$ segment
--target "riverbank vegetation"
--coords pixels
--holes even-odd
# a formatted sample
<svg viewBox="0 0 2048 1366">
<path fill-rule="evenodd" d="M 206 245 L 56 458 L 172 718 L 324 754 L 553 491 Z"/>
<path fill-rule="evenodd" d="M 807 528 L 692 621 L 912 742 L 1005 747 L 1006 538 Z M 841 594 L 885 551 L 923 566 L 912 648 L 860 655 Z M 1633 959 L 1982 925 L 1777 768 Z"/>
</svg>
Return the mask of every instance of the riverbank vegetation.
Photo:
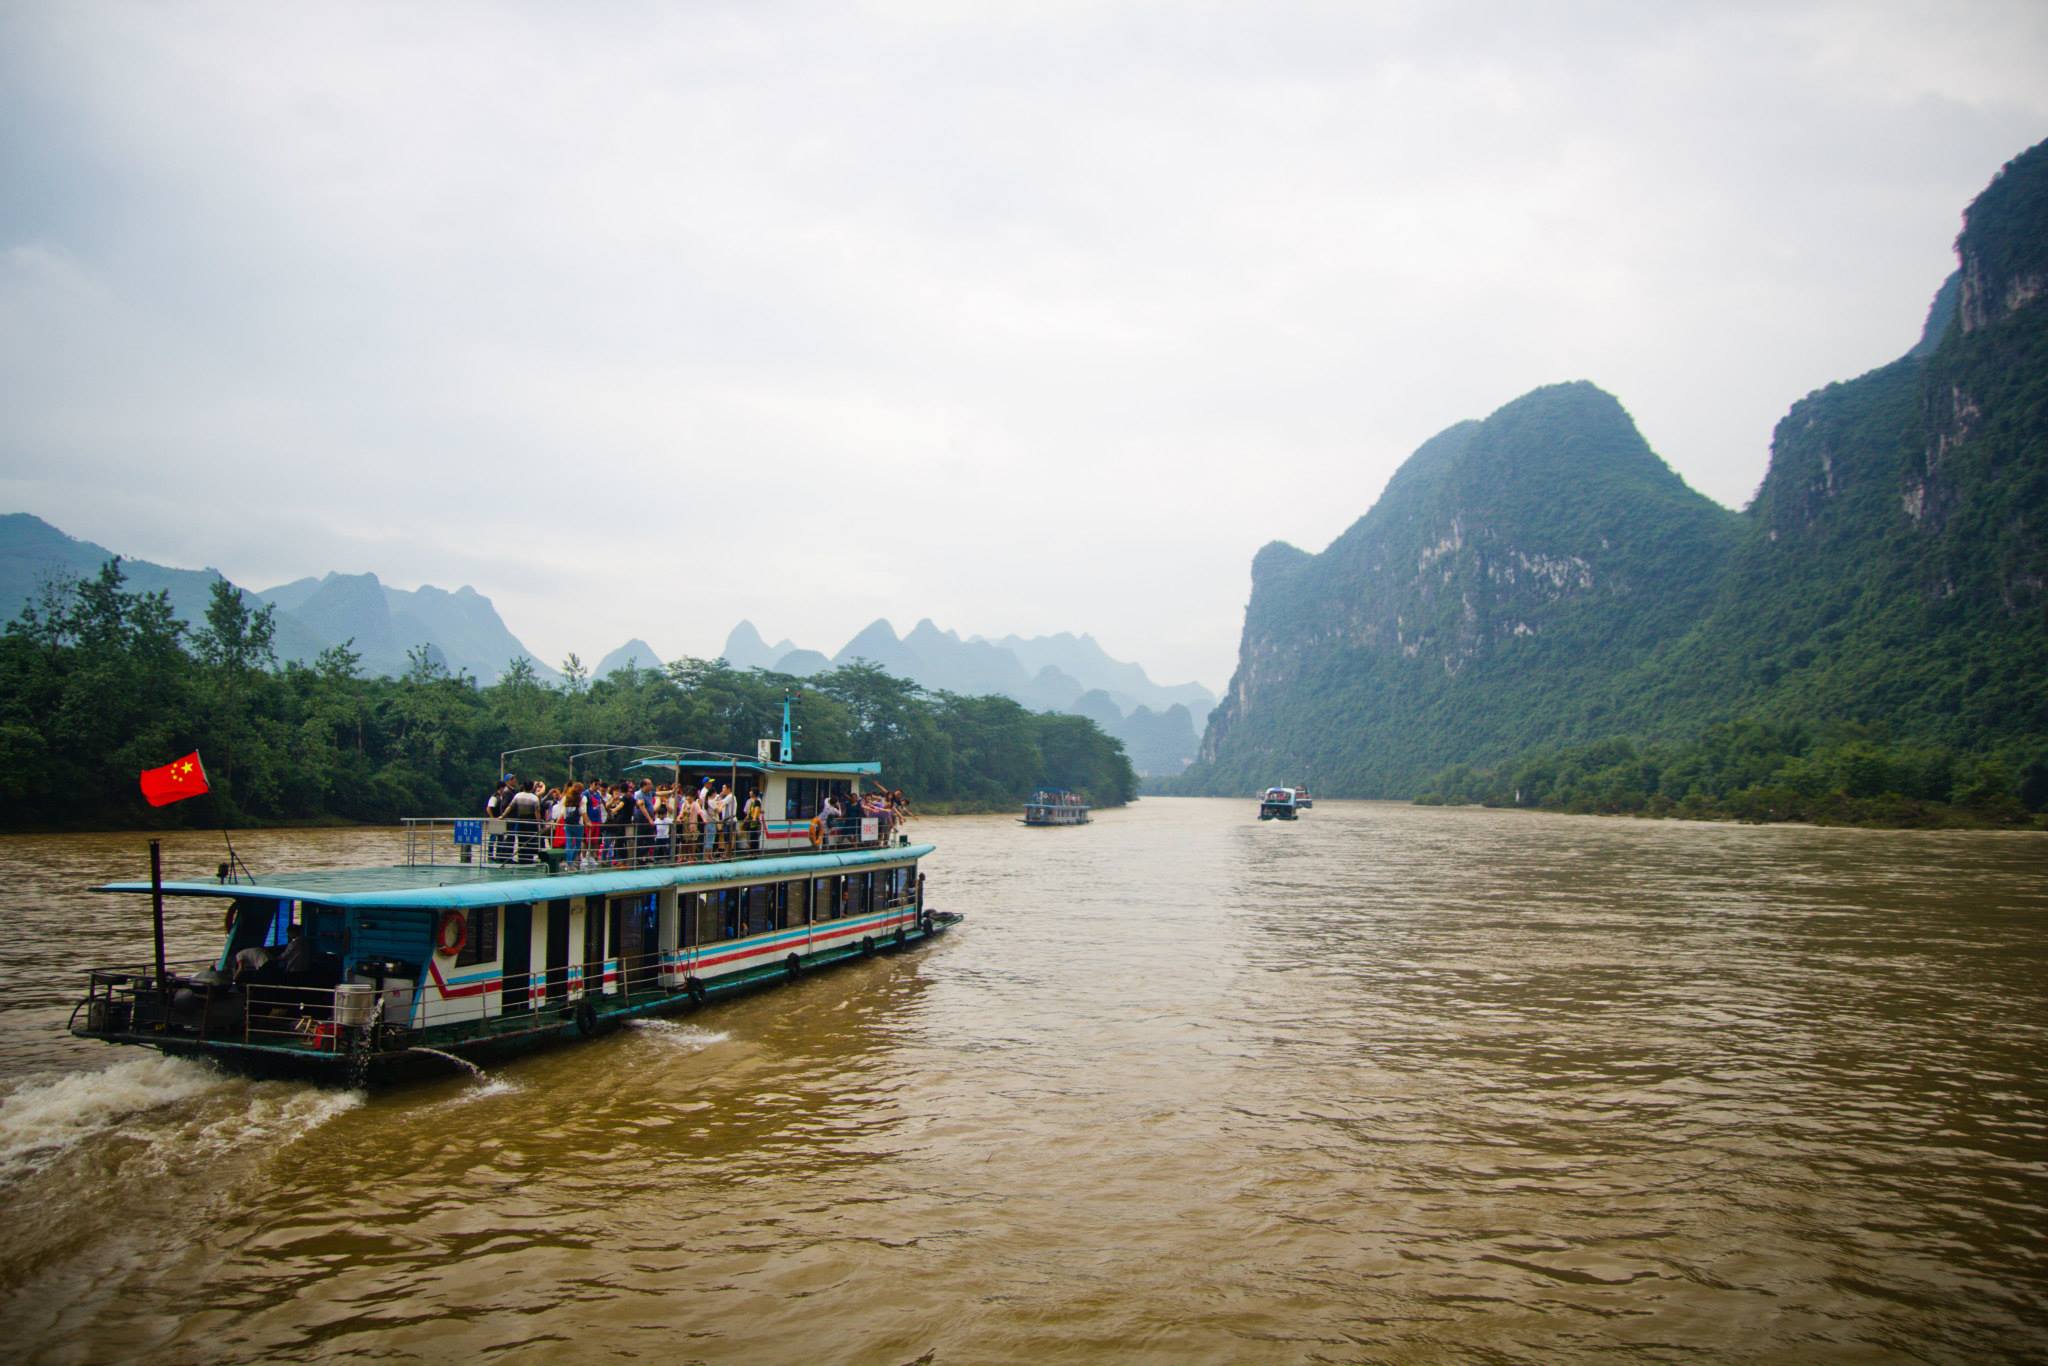
<svg viewBox="0 0 2048 1366">
<path fill-rule="evenodd" d="M 1938 745 L 1886 742 L 1862 726 L 1827 729 L 1751 722 L 1716 725 L 1691 741 L 1653 745 L 1620 738 L 1537 750 L 1495 767 L 1453 766 L 1435 775 L 1415 798 L 1423 804 L 1510 806 L 1574 813 L 1909 827 L 2042 827 L 2048 803 L 2048 746 L 1987 755 L 1966 753 Z"/>
<path fill-rule="evenodd" d="M 933 693 L 860 662 L 805 680 L 694 659 L 590 680 L 572 656 L 565 687 L 548 687 L 518 663 L 490 687 L 449 671 L 421 649 L 400 678 L 363 678 L 347 646 L 329 649 L 312 665 L 276 665 L 271 613 L 219 583 L 202 627 L 188 632 L 161 593 L 130 593 L 115 560 L 90 579 L 51 586 L 0 635 L 0 790 L 8 828 L 85 828 L 362 821 L 480 812 L 505 751 L 561 742 L 670 746 L 752 755 L 758 738 L 778 734 L 784 690 L 799 690 L 797 759 L 879 759 L 886 782 L 921 804 L 955 810 L 1012 808 L 1040 784 L 1074 787 L 1099 806 L 1121 805 L 1136 796 L 1136 777 L 1120 745 L 1083 717 L 1034 713 L 1006 698 Z M 139 798 L 137 774 L 200 749 L 213 790 L 208 797 L 153 810 Z M 566 780 L 566 758 L 512 764 L 521 776 Z M 600 759 L 585 758 L 576 776 L 613 776 Z"/>
</svg>

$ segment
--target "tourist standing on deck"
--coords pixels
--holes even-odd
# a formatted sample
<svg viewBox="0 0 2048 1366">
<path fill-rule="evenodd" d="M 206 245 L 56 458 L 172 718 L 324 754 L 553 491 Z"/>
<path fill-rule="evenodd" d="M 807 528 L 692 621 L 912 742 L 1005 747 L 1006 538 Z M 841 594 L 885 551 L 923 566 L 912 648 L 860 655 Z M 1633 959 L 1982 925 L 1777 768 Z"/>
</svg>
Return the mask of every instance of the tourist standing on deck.
<svg viewBox="0 0 2048 1366">
<path fill-rule="evenodd" d="M 655 818 L 651 807 L 640 800 L 640 794 L 629 789 L 626 814 L 629 821 L 632 860 L 636 865 L 644 861 L 650 854 L 654 838 Z"/>
<path fill-rule="evenodd" d="M 531 788 L 515 785 L 501 812 L 507 821 L 507 832 L 510 837 L 512 856 L 516 862 L 525 863 L 533 860 L 540 814 L 538 796 Z"/>
<path fill-rule="evenodd" d="M 584 786 L 579 782 L 571 782 L 564 794 L 561 806 L 564 835 L 565 866 L 580 867 L 583 852 Z"/>
<path fill-rule="evenodd" d="M 759 852 L 764 846 L 764 808 L 758 791 L 749 793 L 741 823 L 746 836 L 745 845 L 751 851 Z"/>
<path fill-rule="evenodd" d="M 687 857 L 693 854 L 697 848 L 700 825 L 698 808 L 693 798 L 685 787 L 678 785 L 676 792 L 675 829 L 677 852 L 679 856 Z"/>
<path fill-rule="evenodd" d="M 590 863 L 601 863 L 606 856 L 604 823 L 605 810 L 601 785 L 593 781 L 584 789 L 584 835 L 586 850 L 586 861 Z"/>
</svg>

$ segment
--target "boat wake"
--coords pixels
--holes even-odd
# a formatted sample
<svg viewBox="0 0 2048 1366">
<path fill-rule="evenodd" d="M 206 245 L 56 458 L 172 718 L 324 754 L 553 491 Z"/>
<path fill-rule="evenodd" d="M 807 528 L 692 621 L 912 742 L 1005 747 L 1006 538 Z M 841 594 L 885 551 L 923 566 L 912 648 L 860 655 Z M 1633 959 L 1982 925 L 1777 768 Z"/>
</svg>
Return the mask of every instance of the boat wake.
<svg viewBox="0 0 2048 1366">
<path fill-rule="evenodd" d="M 256 1139 L 294 1137 L 359 1104 L 360 1098 L 293 1083 L 251 1083 L 190 1060 L 153 1055 L 125 1060 L 101 1070 L 28 1081 L 0 1101 L 0 1184 L 12 1185 L 51 1165 L 81 1146 L 114 1134 L 143 1144 L 162 1165 L 241 1147 Z M 226 1112 L 211 1102 L 238 1098 Z"/>
<path fill-rule="evenodd" d="M 27 1081 L 0 1102 L 0 1180 L 11 1181 L 41 1167 L 84 1140 L 109 1131 L 131 1117 L 224 1090 L 229 1084 L 223 1076 L 205 1065 L 153 1054 L 116 1063 L 101 1071 L 67 1074 L 50 1079 Z"/>
<path fill-rule="evenodd" d="M 643 1018 L 629 1021 L 629 1026 L 667 1046 L 694 1053 L 730 1040 L 730 1033 L 715 1031 L 694 1025 L 656 1018 Z"/>
</svg>

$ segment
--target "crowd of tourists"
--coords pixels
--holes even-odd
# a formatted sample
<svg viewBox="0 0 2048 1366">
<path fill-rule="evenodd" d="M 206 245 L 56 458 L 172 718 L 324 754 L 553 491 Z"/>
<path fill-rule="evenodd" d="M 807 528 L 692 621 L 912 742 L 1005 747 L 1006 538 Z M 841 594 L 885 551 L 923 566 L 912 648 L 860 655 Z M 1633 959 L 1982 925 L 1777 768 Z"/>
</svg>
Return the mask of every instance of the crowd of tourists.
<svg viewBox="0 0 2048 1366">
<path fill-rule="evenodd" d="M 493 861 L 537 862 L 545 858 L 572 867 L 706 861 L 764 851 L 769 823 L 758 790 L 736 795 L 731 782 L 705 777 L 699 784 L 657 785 L 653 779 L 581 782 L 555 788 L 542 779 L 526 783 L 507 773 L 484 804 L 485 817 L 504 822 L 502 831 L 493 830 L 488 856 Z M 865 794 L 827 794 L 807 830 L 810 845 L 819 848 L 888 841 L 911 814 L 908 800 L 899 789 Z M 871 834 L 864 835 L 866 820 L 877 822 Z"/>
</svg>

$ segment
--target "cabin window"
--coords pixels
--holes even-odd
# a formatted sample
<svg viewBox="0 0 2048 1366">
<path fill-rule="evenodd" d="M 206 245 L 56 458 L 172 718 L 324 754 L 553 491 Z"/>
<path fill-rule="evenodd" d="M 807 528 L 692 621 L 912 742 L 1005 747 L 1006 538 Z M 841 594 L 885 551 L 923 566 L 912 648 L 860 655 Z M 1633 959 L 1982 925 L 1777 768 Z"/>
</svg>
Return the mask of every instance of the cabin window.
<svg viewBox="0 0 2048 1366">
<path fill-rule="evenodd" d="M 233 954 L 247 948 L 274 946 L 272 936 L 283 932 L 278 929 L 278 916 L 283 915 L 288 926 L 291 903 L 237 897 L 232 903 L 233 915 L 229 940 L 223 961 L 231 959 Z"/>
<path fill-rule="evenodd" d="M 338 957 L 346 952 L 347 942 L 344 914 L 338 910 L 305 908 L 304 916 L 316 955 L 333 956 Z"/>
<path fill-rule="evenodd" d="M 772 897 L 772 888 L 765 884 L 757 884 L 740 889 L 742 932 L 747 935 L 764 933 L 774 928 Z"/>
<path fill-rule="evenodd" d="M 657 895 L 649 893 L 645 897 L 613 900 L 613 913 L 617 919 L 613 927 L 613 939 L 627 990 L 640 990 L 651 981 L 650 973 L 655 971 L 659 945 L 659 903 Z M 680 899 L 686 914 L 689 910 L 691 898 L 686 895 Z"/>
<path fill-rule="evenodd" d="M 817 811 L 816 780 L 805 778 L 789 778 L 786 784 L 785 818 L 792 820 L 809 820 Z"/>
<path fill-rule="evenodd" d="M 498 956 L 498 943 L 501 908 L 497 907 L 472 908 L 467 913 L 467 932 L 465 942 L 455 958 L 455 966 L 460 967 L 495 962 Z"/>
<path fill-rule="evenodd" d="M 812 885 L 812 899 L 814 919 L 821 920 L 838 919 L 840 914 L 838 877 L 826 877 L 814 881 Z"/>
<path fill-rule="evenodd" d="M 704 942 L 737 939 L 740 935 L 740 911 L 738 894 L 735 888 L 723 888 L 700 895 L 704 910 L 701 922 L 704 929 Z"/>
</svg>

